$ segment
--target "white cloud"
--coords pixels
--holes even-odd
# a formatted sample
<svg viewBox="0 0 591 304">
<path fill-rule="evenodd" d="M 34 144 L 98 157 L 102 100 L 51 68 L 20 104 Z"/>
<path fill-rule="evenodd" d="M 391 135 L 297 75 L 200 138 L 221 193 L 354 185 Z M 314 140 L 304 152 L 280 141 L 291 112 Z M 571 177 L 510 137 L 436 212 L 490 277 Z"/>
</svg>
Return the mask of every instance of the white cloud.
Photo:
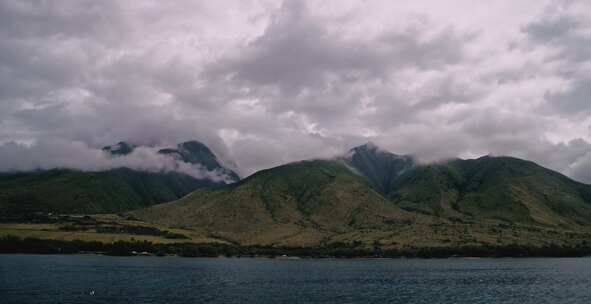
<svg viewBox="0 0 591 304">
<path fill-rule="evenodd" d="M 90 151 L 123 140 L 153 144 L 168 145 L 191 139 L 200 140 L 227 158 L 233 158 L 247 174 L 285 162 L 332 155 L 369 140 L 398 153 L 413 153 L 426 160 L 466 155 L 505 154 L 527 158 L 590 183 L 591 179 L 572 170 L 589 151 L 591 114 L 588 90 L 591 77 L 591 8 L 588 1 L 496 1 L 489 3 L 461 0 L 446 2 L 424 0 L 400 3 L 376 1 L 214 1 L 210 2 L 94 1 L 9 1 L 0 1 L 0 142 L 52 142 L 56 139 L 90 147 Z M 14 155 L 15 163 L 26 167 L 36 163 L 85 167 L 85 161 L 55 148 L 54 153 Z"/>
<path fill-rule="evenodd" d="M 207 179 L 218 182 L 232 182 L 231 178 L 219 170 L 210 171 L 198 164 L 187 163 L 169 156 L 158 153 L 159 147 L 137 147 L 128 155 L 113 157 L 108 153 L 98 149 L 89 148 L 84 142 L 61 140 L 48 141 L 42 140 L 29 144 L 10 142 L 0 145 L 0 172 L 5 171 L 9 172 L 30 171 L 59 168 L 66 169 L 76 169 L 86 171 L 101 171 L 125 167 L 141 171 L 156 172 L 181 172 L 199 179 Z"/>
</svg>

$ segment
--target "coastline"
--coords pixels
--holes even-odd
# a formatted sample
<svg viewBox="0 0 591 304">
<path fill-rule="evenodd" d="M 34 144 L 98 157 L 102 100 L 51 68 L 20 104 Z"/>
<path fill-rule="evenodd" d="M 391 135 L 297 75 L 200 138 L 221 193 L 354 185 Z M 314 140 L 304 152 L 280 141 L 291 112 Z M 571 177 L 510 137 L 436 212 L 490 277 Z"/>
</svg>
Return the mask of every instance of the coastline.
<svg viewBox="0 0 591 304">
<path fill-rule="evenodd" d="M 96 255 L 137 257 L 146 256 L 167 257 L 171 256 L 186 257 L 229 258 L 258 258 L 282 260 L 331 259 L 360 259 L 373 260 L 406 259 L 450 259 L 457 258 L 468 259 L 491 258 L 547 258 L 584 257 L 591 256 L 591 247 L 530 247 L 517 245 L 499 246 L 428 247 L 424 248 L 408 248 L 396 249 L 347 247 L 346 244 L 341 244 L 311 247 L 278 247 L 257 245 L 253 246 L 248 246 L 202 243 L 204 244 L 186 243 L 156 244 L 147 241 L 143 241 L 103 243 L 96 241 L 66 241 L 45 239 L 25 238 L 9 235 L 0 237 L 0 254 L 46 254 L 69 255 Z"/>
</svg>

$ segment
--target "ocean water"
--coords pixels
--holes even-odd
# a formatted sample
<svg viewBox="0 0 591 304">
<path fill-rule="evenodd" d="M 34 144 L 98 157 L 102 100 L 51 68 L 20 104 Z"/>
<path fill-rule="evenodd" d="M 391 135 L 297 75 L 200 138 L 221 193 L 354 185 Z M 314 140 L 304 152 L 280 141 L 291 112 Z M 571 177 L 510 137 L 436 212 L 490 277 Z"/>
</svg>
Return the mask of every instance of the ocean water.
<svg viewBox="0 0 591 304">
<path fill-rule="evenodd" d="M 591 258 L 540 259 L 495 259 L 369 260 L 295 260 L 157 257 L 131 257 L 44 255 L 0 255 L 0 303 L 241 303 L 447 303 L 554 303 L 591 303 Z"/>
</svg>

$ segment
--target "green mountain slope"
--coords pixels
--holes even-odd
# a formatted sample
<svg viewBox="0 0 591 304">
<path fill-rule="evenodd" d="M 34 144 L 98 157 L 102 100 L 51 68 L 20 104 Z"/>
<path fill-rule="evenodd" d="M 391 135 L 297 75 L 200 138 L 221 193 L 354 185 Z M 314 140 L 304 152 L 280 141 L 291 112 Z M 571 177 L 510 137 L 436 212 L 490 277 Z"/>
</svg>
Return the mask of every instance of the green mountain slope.
<svg viewBox="0 0 591 304">
<path fill-rule="evenodd" d="M 122 156 L 127 155 L 133 152 L 133 151 L 136 147 L 135 145 L 127 143 L 127 142 L 122 141 L 114 145 L 108 146 L 103 147 L 102 150 L 114 156 Z"/>
<path fill-rule="evenodd" d="M 530 162 L 508 157 L 485 157 L 475 160 L 457 160 L 442 164 L 420 166 L 404 174 L 393 184 L 390 198 L 402 207 L 411 210 L 418 210 L 438 216 L 474 219 L 495 219 L 513 222 L 562 226 L 591 225 L 591 187 L 571 180 L 564 176 Z"/>
<path fill-rule="evenodd" d="M 587 246 L 591 228 L 591 186 L 576 182 L 562 175 L 531 162 L 509 157 L 484 157 L 472 160 L 456 160 L 422 165 L 409 156 L 401 156 L 367 145 L 352 149 L 346 156 L 333 160 L 316 160 L 297 162 L 261 171 L 233 184 L 221 185 L 195 179 L 178 173 L 151 173 L 122 169 L 94 173 L 65 170 L 0 175 L 0 214 L 9 215 L 33 211 L 68 213 L 118 212 L 140 208 L 127 214 L 158 227 L 182 228 L 204 238 L 245 245 L 310 246 L 330 246 L 337 244 L 357 248 L 416 248 L 478 246 L 527 246 L 531 247 L 574 246 Z M 187 162 L 207 160 L 199 163 L 205 168 L 216 168 L 222 165 L 212 152 L 198 144 L 183 143 L 176 148 L 159 152 Z M 183 197 L 195 188 L 200 188 Z M 165 201 L 173 202 L 153 205 Z"/>
<path fill-rule="evenodd" d="M 498 220 L 515 223 L 551 225 L 570 227 L 581 225 L 591 225 L 591 186 L 576 182 L 558 173 L 542 167 L 532 162 L 509 157 L 492 157 L 488 156 L 472 160 L 457 159 L 445 162 L 423 165 L 414 163 L 411 158 L 399 156 L 364 145 L 351 150 L 348 163 L 369 180 L 380 193 L 404 209 L 445 218 L 468 220 L 479 220 L 483 219 Z"/>
<path fill-rule="evenodd" d="M 164 149 L 158 152 L 184 162 L 198 165 L 217 176 L 224 177 L 224 181 L 218 180 L 199 179 L 186 174 L 172 171 L 152 172 L 141 171 L 124 168 L 95 172 L 60 169 L 41 171 L 10 173 L 0 173 L 0 215 L 5 217 L 40 212 L 75 213 L 108 213 L 132 210 L 159 203 L 175 200 L 200 187 L 218 186 L 227 182 L 234 182 L 240 179 L 238 174 L 223 165 L 208 147 L 197 141 L 190 141 L 179 144 L 176 149 Z M 114 158 L 129 156 L 138 146 L 123 142 L 102 148 Z"/>
<path fill-rule="evenodd" d="M 458 160 L 426 165 L 418 164 L 409 157 L 402 157 L 370 147 L 359 147 L 344 157 L 335 161 L 321 160 L 298 162 L 262 171 L 238 183 L 213 189 L 200 189 L 177 201 L 150 207 L 133 212 L 133 216 L 155 224 L 197 230 L 208 236 L 242 244 L 257 244 L 298 246 L 343 243 L 367 247 L 378 246 L 402 248 L 461 246 L 503 246 L 516 244 L 528 246 L 576 246 L 585 243 L 591 229 L 591 186 L 578 183 L 562 175 L 527 161 L 506 157 L 485 157 L 474 160 Z"/>
<path fill-rule="evenodd" d="M 388 230 L 395 226 L 414 220 L 414 216 L 392 204 L 370 188 L 362 178 L 355 174 L 339 161 L 330 161 L 316 160 L 294 163 L 259 172 L 238 183 L 214 189 L 200 189 L 178 201 L 159 205 L 135 212 L 134 215 L 148 221 L 165 225 L 188 227 L 207 231 L 217 237 L 241 243 L 288 244 L 317 244 L 339 235 L 366 230 Z"/>
<path fill-rule="evenodd" d="M 75 213 L 106 213 L 130 210 L 177 199 L 199 187 L 216 185 L 211 181 L 195 179 L 187 175 L 173 172 L 165 173 L 143 172 L 122 168 L 100 172 L 86 172 L 70 170 L 55 170 L 8 174 L 0 174 L 0 215 L 11 216 L 36 212 Z"/>
<path fill-rule="evenodd" d="M 415 166 L 415 162 L 411 156 L 400 156 L 380 149 L 372 143 L 352 148 L 343 159 L 348 165 L 357 170 L 358 173 L 364 176 L 375 189 L 379 192 L 387 195 L 392 189 L 392 185 L 397 178 L 404 172 Z"/>
</svg>

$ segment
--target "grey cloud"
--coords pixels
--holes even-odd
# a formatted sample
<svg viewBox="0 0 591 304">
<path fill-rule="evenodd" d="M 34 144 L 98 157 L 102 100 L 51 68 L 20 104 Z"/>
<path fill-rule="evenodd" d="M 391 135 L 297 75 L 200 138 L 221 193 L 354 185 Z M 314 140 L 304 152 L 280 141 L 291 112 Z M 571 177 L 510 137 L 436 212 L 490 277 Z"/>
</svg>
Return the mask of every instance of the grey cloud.
<svg viewBox="0 0 591 304">
<path fill-rule="evenodd" d="M 393 70 L 409 67 L 424 69 L 436 69 L 448 64 L 457 63 L 462 57 L 464 42 L 471 36 L 456 33 L 450 28 L 443 28 L 428 39 L 422 39 L 423 31 L 418 28 L 391 29 L 369 41 L 359 40 L 350 41 L 333 33 L 329 32 L 319 19 L 313 17 L 304 2 L 296 1 L 286 1 L 279 11 L 272 19 L 271 23 L 260 37 L 238 51 L 235 57 L 215 63 L 211 68 L 208 75 L 217 78 L 229 78 L 233 80 L 232 85 L 251 88 L 257 95 L 259 87 L 278 86 L 280 95 L 274 98 L 291 98 L 300 94 L 305 94 L 309 104 L 297 105 L 298 102 L 307 103 L 296 99 L 293 105 L 296 109 L 299 105 L 304 109 L 317 103 L 312 96 L 306 96 L 307 92 L 312 91 L 316 94 L 334 89 L 332 85 L 335 81 L 339 85 L 352 85 L 372 79 L 383 79 Z M 268 105 L 273 109 L 282 111 L 286 102 L 274 102 Z M 336 103 L 332 108 L 336 110 Z"/>
<path fill-rule="evenodd" d="M 186 163 L 165 155 L 158 153 L 159 147 L 138 147 L 130 154 L 118 157 L 112 157 L 100 149 L 94 149 L 81 142 L 57 140 L 49 141 L 42 140 L 31 145 L 27 145 L 10 142 L 0 145 L 0 171 L 16 172 L 40 170 L 57 168 L 68 169 L 75 169 L 87 171 L 101 171 L 124 167 L 143 171 L 156 172 L 167 172 L 172 171 L 185 173 L 196 178 L 217 181 L 230 182 L 231 178 L 222 172 L 216 171 L 209 171 L 205 168 L 197 164 Z"/>
<path fill-rule="evenodd" d="M 587 152 L 578 158 L 571 164 L 570 164 L 565 172 L 568 175 L 582 182 L 591 183 L 591 153 Z"/>
<path fill-rule="evenodd" d="M 563 15 L 553 19 L 546 19 L 535 22 L 527 25 L 524 29 L 532 38 L 538 41 L 546 43 L 551 42 L 558 42 L 568 36 L 579 24 L 576 19 L 571 17 Z"/>
<path fill-rule="evenodd" d="M 566 91 L 554 92 L 548 92 L 545 97 L 549 104 L 549 111 L 556 110 L 563 112 L 567 115 L 575 115 L 579 117 L 590 114 L 591 106 L 591 88 L 591 70 L 583 68 L 591 63 L 591 34 L 591 22 L 587 17 L 576 12 L 562 11 L 561 13 L 544 17 L 524 27 L 524 31 L 535 44 L 550 48 L 556 51 L 548 56 L 548 60 L 562 63 L 561 69 L 557 73 L 569 81 L 570 85 Z"/>
<path fill-rule="evenodd" d="M 568 114 L 574 115 L 579 117 L 588 115 L 591 112 L 591 71 L 589 75 L 590 78 L 580 78 L 572 80 L 573 84 L 566 92 L 557 92 L 547 93 L 545 97 L 548 101 L 553 109 L 557 109 Z"/>
<path fill-rule="evenodd" d="M 109 35 L 117 36 L 122 32 L 114 30 L 113 23 L 117 23 L 119 27 L 125 24 L 121 8 L 116 1 L 96 1 L 86 0 L 73 2 L 60 0 L 52 1 L 29 1 L 7 0 L 0 3 L 0 11 L 2 15 L 0 23 L 0 32 L 21 38 L 65 36 L 83 38 L 93 37 L 93 39 L 110 37 Z"/>
<path fill-rule="evenodd" d="M 591 37 L 588 33 L 585 33 L 591 25 L 585 17 L 578 16 L 568 13 L 564 13 L 557 16 L 543 17 L 539 20 L 528 25 L 524 29 L 524 31 L 532 41 L 550 47 L 555 47 L 559 51 L 548 58 L 550 60 L 570 60 L 580 62 L 589 60 L 589 54 L 591 47 L 589 44 Z"/>
<path fill-rule="evenodd" d="M 234 159 L 246 174 L 286 162 L 317 157 L 331 157 L 370 139 L 393 152 L 415 154 L 425 160 L 488 154 L 507 154 L 527 158 L 586 181 L 590 179 L 572 168 L 583 168 L 584 155 L 591 150 L 589 129 L 575 124 L 589 119 L 589 38 L 587 32 L 591 18 L 575 5 L 586 5 L 580 1 L 546 9 L 544 14 L 503 29 L 482 19 L 466 24 L 462 9 L 436 5 L 420 6 L 421 11 L 405 10 L 403 5 L 363 2 L 348 10 L 339 2 L 285 1 L 281 4 L 263 1 L 175 2 L 47 1 L 1 1 L 0 6 L 0 142 L 5 155 L 10 141 L 35 143 L 32 149 L 12 143 L 11 159 L 23 168 L 63 166 L 92 170 L 120 165 L 95 155 L 97 148 L 123 140 L 141 144 L 168 145 L 191 139 L 201 140 L 226 159 Z M 512 11 L 493 11 L 489 13 L 501 19 Z M 68 150 L 47 146 L 47 142 L 58 142 Z M 85 165 L 83 158 L 95 159 L 95 165 Z M 530 3 L 531 12 L 540 10 L 537 3 Z M 69 158 L 75 150 L 82 157 Z M 157 165 L 154 170 L 175 165 Z M 130 159 L 128 165 L 141 166 Z M 441 8 L 450 15 L 442 17 Z M 356 22 L 346 22 L 353 15 Z"/>
<path fill-rule="evenodd" d="M 393 116 L 384 113 L 396 112 L 409 119 L 422 109 L 441 102 L 466 102 L 469 94 L 449 79 L 440 85 L 443 92 L 430 94 L 419 101 L 417 106 L 409 107 L 393 98 L 377 106 L 381 115 L 364 115 L 362 100 L 380 94 L 391 85 L 393 74 L 402 69 L 438 70 L 457 63 L 462 59 L 464 46 L 473 36 L 456 32 L 449 26 L 438 28 L 425 26 L 431 30 L 430 36 L 425 38 L 424 29 L 411 25 L 401 28 L 391 28 L 369 40 L 349 40 L 329 31 L 319 17 L 313 15 L 306 5 L 298 1 L 287 1 L 272 18 L 270 23 L 262 35 L 237 51 L 232 57 L 223 58 L 207 67 L 205 77 L 207 84 L 214 83 L 220 85 L 228 97 L 247 98 L 257 100 L 259 106 L 272 115 L 283 115 L 305 120 L 316 129 L 317 133 L 305 131 L 301 134 L 288 126 L 271 131 L 266 129 L 273 123 L 267 119 L 261 129 L 252 129 L 258 122 L 249 122 L 239 130 L 244 133 L 256 132 L 259 136 L 263 134 L 274 141 L 278 138 L 299 138 L 305 142 L 329 142 L 327 138 L 342 138 L 347 135 L 360 137 L 360 133 L 350 134 L 342 130 L 356 124 L 369 127 L 375 122 L 387 128 L 398 123 Z M 277 152 L 284 159 L 298 159 L 298 155 L 314 156 L 309 152 L 300 153 L 300 146 L 284 145 L 287 151 Z M 273 159 L 272 152 L 267 152 L 259 158 Z M 245 89 L 244 95 L 231 95 L 240 89 Z M 322 154 L 321 150 L 307 149 Z M 281 130 L 282 134 L 273 134 Z"/>
</svg>

